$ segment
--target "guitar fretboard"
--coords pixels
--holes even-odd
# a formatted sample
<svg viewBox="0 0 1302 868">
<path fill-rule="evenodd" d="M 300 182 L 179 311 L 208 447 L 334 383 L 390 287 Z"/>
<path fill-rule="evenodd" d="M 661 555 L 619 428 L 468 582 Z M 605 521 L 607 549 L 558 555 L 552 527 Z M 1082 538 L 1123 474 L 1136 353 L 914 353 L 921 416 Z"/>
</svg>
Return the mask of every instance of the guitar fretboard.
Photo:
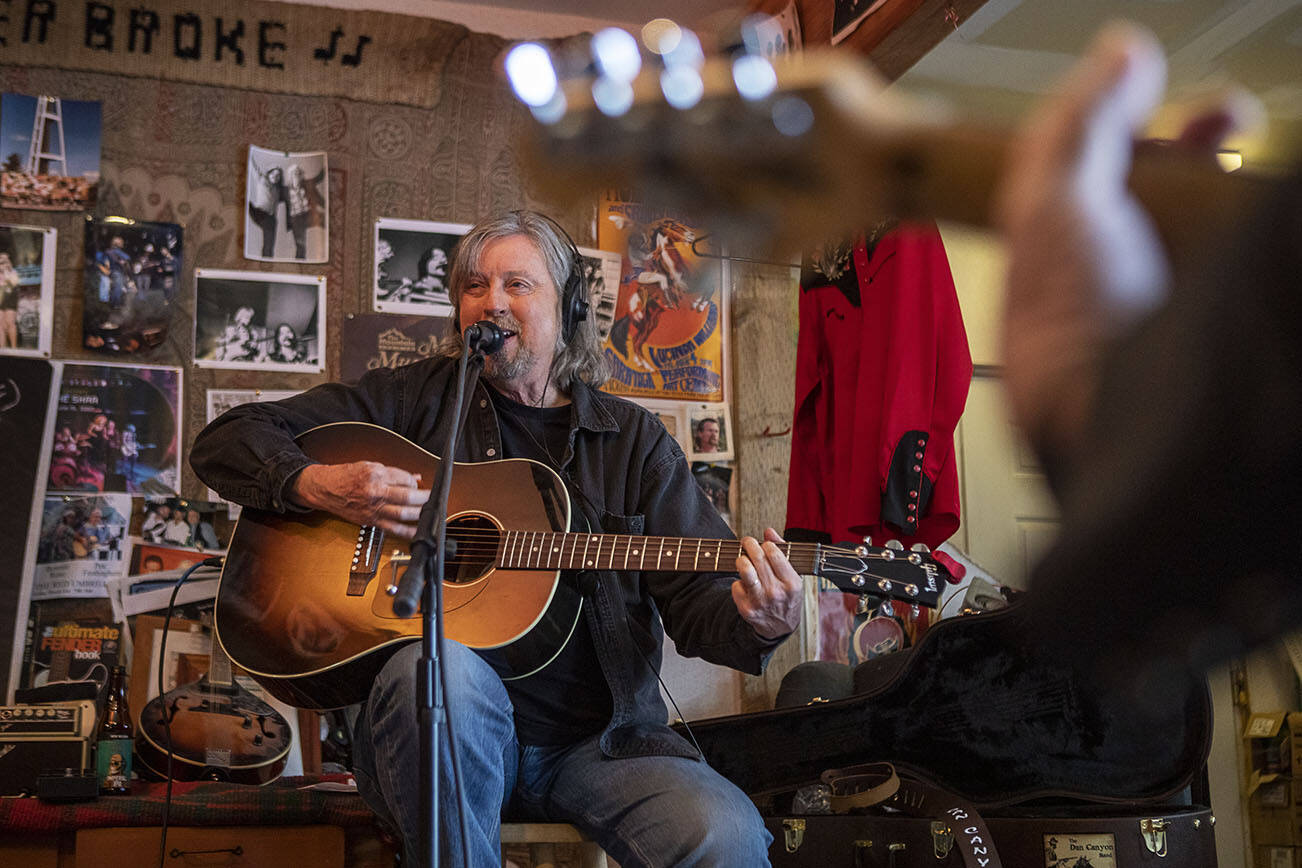
<svg viewBox="0 0 1302 868">
<path fill-rule="evenodd" d="M 498 565 L 505 569 L 542 569 L 546 570 L 581 569 L 692 572 L 734 571 L 736 558 L 742 553 L 741 543 L 736 540 L 591 534 L 560 532 L 505 531 L 498 549 Z M 780 545 L 798 573 L 817 574 L 818 544 L 785 543 Z"/>
</svg>

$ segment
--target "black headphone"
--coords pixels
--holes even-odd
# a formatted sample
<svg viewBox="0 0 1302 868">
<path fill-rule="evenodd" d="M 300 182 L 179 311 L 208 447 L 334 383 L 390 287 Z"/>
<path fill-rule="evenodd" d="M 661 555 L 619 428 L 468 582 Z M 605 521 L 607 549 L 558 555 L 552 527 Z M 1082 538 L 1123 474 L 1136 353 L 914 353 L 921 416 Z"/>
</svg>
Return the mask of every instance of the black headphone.
<svg viewBox="0 0 1302 868">
<path fill-rule="evenodd" d="M 568 345 L 576 334 L 580 323 L 588 318 L 590 307 L 587 282 L 585 278 L 583 257 L 569 233 L 555 220 L 549 216 L 540 212 L 515 212 L 519 214 L 535 214 L 551 224 L 564 240 L 571 253 L 570 269 L 561 292 L 561 335 L 563 343 Z"/>
</svg>

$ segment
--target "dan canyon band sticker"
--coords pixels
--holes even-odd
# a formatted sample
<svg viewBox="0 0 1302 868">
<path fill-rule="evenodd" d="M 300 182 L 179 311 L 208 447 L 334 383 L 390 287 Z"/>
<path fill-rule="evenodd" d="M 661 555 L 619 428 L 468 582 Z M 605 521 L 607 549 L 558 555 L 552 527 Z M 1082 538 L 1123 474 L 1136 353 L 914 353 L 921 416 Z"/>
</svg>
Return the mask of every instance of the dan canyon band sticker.
<svg viewBox="0 0 1302 868">
<path fill-rule="evenodd" d="M 1115 843 L 1114 836 L 1110 834 L 1096 834 L 1094 835 L 1045 835 L 1045 868 L 1117 868 Z"/>
</svg>

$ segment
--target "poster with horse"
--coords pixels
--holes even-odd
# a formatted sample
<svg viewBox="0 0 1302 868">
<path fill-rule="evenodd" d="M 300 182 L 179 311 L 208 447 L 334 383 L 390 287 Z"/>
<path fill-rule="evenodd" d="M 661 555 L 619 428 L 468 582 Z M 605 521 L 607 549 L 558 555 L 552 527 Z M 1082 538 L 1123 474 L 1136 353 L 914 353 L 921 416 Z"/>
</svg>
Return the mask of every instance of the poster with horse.
<svg viewBox="0 0 1302 868">
<path fill-rule="evenodd" d="M 660 212 L 630 198 L 625 191 L 607 191 L 600 205 L 598 239 L 601 250 L 617 252 L 623 257 L 618 295 L 604 350 L 612 375 L 605 390 L 628 397 L 714 402 L 725 401 L 728 314 L 724 260 L 706 253 L 700 245 L 706 232 L 681 216 Z"/>
</svg>

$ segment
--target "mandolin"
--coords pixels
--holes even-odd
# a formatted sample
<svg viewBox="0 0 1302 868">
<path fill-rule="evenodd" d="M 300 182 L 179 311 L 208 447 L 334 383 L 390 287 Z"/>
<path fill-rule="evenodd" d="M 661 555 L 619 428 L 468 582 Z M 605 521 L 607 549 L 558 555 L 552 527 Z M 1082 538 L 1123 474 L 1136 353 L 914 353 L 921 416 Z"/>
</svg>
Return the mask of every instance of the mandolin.
<svg viewBox="0 0 1302 868">
<path fill-rule="evenodd" d="M 236 682 L 232 677 L 231 662 L 214 634 L 208 673 L 197 681 L 176 688 L 149 701 L 140 714 L 140 728 L 135 744 L 136 756 L 144 767 L 164 780 L 168 773 L 169 725 L 172 760 L 171 776 L 175 781 L 212 780 L 261 785 L 276 779 L 285 767 L 293 736 L 289 725 L 280 713 Z"/>
<path fill-rule="evenodd" d="M 385 662 L 399 647 L 420 637 L 420 617 L 395 617 L 389 591 L 409 558 L 406 540 L 388 538 L 379 528 L 355 525 L 323 512 L 280 514 L 245 508 L 232 535 L 215 603 L 215 627 L 231 658 L 276 697 L 298 707 L 324 709 L 361 702 Z M 443 588 L 446 636 L 478 651 L 504 680 L 526 677 L 544 668 L 564 647 L 581 616 L 582 596 L 564 576 L 569 569 L 730 573 L 741 546 L 736 539 L 692 539 L 571 532 L 571 505 L 562 479 L 547 466 L 524 458 L 457 465 L 450 494 L 448 537 L 457 544 Z M 824 577 L 842 589 L 935 608 L 946 573 L 922 545 L 908 551 L 892 546 L 785 543 L 785 551 L 799 573 Z M 436 479 L 439 458 L 389 430 L 363 422 L 322 425 L 298 436 L 298 444 L 309 457 L 324 464 L 371 460 Z"/>
</svg>

